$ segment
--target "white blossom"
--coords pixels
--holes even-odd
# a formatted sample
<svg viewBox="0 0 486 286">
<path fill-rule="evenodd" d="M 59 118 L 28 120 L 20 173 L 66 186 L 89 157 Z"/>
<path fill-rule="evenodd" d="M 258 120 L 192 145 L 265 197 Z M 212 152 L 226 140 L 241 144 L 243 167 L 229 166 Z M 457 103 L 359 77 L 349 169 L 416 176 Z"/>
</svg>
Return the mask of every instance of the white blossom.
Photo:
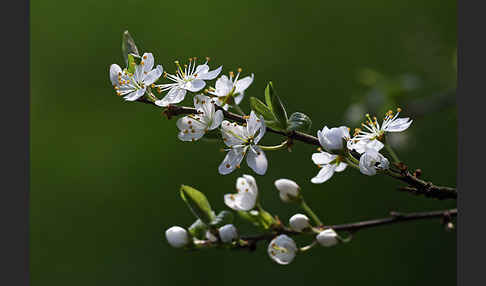
<svg viewBox="0 0 486 286">
<path fill-rule="evenodd" d="M 254 208 L 257 200 L 258 194 L 258 190 L 255 179 L 250 175 L 244 175 L 236 180 L 236 184 L 237 194 L 228 194 L 224 195 L 224 201 L 227 206 L 234 210 L 239 211 L 248 211 Z"/>
<path fill-rule="evenodd" d="M 215 70 L 209 71 L 208 60 L 203 64 L 195 66 L 197 61 L 195 58 L 189 60 L 189 66 L 186 65 L 183 70 L 178 61 L 176 61 L 177 68 L 178 68 L 175 74 L 166 74 L 163 76 L 174 82 L 173 83 L 157 85 L 158 90 L 159 92 L 168 91 L 165 97 L 155 102 L 156 105 L 164 107 L 170 104 L 178 103 L 184 100 L 187 91 L 193 92 L 197 92 L 203 89 L 206 85 L 205 80 L 211 80 L 217 77 L 221 71 L 222 65 Z"/>
<path fill-rule="evenodd" d="M 304 229 L 312 227 L 311 226 L 309 220 L 309 219 L 306 215 L 302 214 L 294 214 L 289 220 L 289 225 L 291 229 L 298 232 L 302 232 Z"/>
<path fill-rule="evenodd" d="M 348 148 L 354 150 L 359 153 L 363 153 L 368 148 L 372 148 L 379 152 L 383 148 L 384 144 L 380 141 L 384 140 L 385 133 L 390 132 L 401 132 L 409 128 L 409 127 L 413 121 L 409 118 L 398 118 L 399 113 L 402 111 L 399 107 L 396 114 L 394 116 L 393 111 L 389 110 L 385 115 L 385 118 L 380 126 L 375 116 L 372 120 L 369 114 L 366 114 L 367 119 L 366 123 L 362 123 L 362 126 L 365 130 L 358 128 L 355 129 L 355 133 L 352 139 L 348 141 Z"/>
<path fill-rule="evenodd" d="M 243 99 L 245 90 L 246 90 L 254 80 L 254 73 L 249 76 L 239 79 L 241 69 L 239 69 L 237 75 L 233 80 L 234 75 L 233 72 L 230 72 L 229 77 L 223 75 L 216 81 L 215 88 L 210 88 L 209 91 L 210 94 L 217 96 L 216 104 L 217 104 L 227 110 L 229 106 L 228 102 L 231 103 L 233 102 L 238 105 Z"/>
<path fill-rule="evenodd" d="M 165 234 L 168 242 L 172 247 L 179 248 L 188 245 L 190 241 L 190 238 L 188 232 L 183 228 L 178 226 L 174 226 L 166 230 Z"/>
<path fill-rule="evenodd" d="M 221 125 L 221 130 L 224 143 L 229 147 L 228 152 L 218 169 L 220 174 L 225 175 L 232 172 L 239 167 L 245 155 L 247 155 L 246 160 L 249 167 L 257 174 L 262 175 L 266 172 L 268 164 L 265 154 L 257 144 L 264 135 L 266 129 L 263 117 L 258 118 L 256 114 L 252 110 L 248 119 L 246 119 L 247 123 L 246 126 L 242 126 L 235 123 L 231 123 L 227 121 L 223 121 Z"/>
<path fill-rule="evenodd" d="M 238 234 L 237 230 L 233 224 L 228 224 L 223 226 L 218 229 L 219 235 L 220 238 L 223 243 L 229 243 L 238 238 Z"/>
<path fill-rule="evenodd" d="M 128 70 L 122 70 L 120 66 L 116 64 L 112 64 L 110 67 L 110 80 L 118 96 L 124 96 L 124 99 L 128 101 L 135 101 L 145 94 L 147 87 L 150 87 L 153 83 L 159 79 L 163 71 L 162 65 L 157 65 L 155 69 L 152 69 L 154 65 L 154 58 L 152 53 L 144 53 L 141 60 L 140 64 L 136 65 L 134 73 L 129 73 Z"/>
<path fill-rule="evenodd" d="M 274 182 L 275 186 L 279 192 L 280 197 L 283 202 L 290 202 L 299 197 L 300 192 L 300 187 L 294 181 L 287 179 L 279 179 Z"/>
<path fill-rule="evenodd" d="M 224 118 L 222 110 L 215 111 L 214 101 L 210 98 L 201 94 L 194 96 L 194 106 L 198 113 L 186 116 L 179 119 L 176 124 L 180 131 L 178 135 L 178 138 L 183 141 L 194 141 L 199 139 L 207 132 L 215 129 L 219 127 Z"/>
<path fill-rule="evenodd" d="M 338 234 L 332 229 L 326 229 L 318 234 L 316 237 L 316 239 L 320 245 L 327 247 L 330 247 L 336 245 L 338 242 Z"/>
<path fill-rule="evenodd" d="M 371 176 L 376 174 L 377 170 L 383 170 L 389 168 L 389 161 L 381 154 L 373 148 L 367 148 L 365 152 L 361 155 L 359 163 L 360 172 L 366 175 Z"/>
<path fill-rule="evenodd" d="M 311 179 L 311 183 L 318 184 L 323 183 L 328 180 L 333 176 L 335 172 L 341 172 L 345 170 L 347 166 L 347 164 L 343 162 L 343 158 L 339 155 L 335 155 L 322 151 L 321 152 L 312 154 L 312 159 L 315 164 L 321 169 L 316 176 Z"/>
<path fill-rule="evenodd" d="M 286 265 L 292 262 L 296 255 L 298 249 L 293 239 L 286 235 L 282 234 L 274 238 L 269 244 L 267 250 L 268 254 L 272 260 L 282 265 Z"/>
<path fill-rule="evenodd" d="M 350 138 L 349 129 L 348 127 L 344 126 L 329 129 L 326 125 L 323 129 L 318 131 L 317 134 L 320 143 L 324 150 L 330 153 L 333 153 L 341 150 L 345 147 L 344 142 Z"/>
</svg>

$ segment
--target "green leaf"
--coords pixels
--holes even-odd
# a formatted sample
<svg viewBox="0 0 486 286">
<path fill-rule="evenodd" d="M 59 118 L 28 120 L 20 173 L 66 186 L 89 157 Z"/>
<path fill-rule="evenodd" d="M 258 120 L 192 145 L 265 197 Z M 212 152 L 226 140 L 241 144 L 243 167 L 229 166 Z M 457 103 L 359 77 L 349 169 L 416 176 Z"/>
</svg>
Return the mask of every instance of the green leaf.
<svg viewBox="0 0 486 286">
<path fill-rule="evenodd" d="M 214 227 L 220 227 L 227 224 L 231 224 L 233 222 L 234 216 L 232 212 L 224 210 L 219 213 L 211 223 L 210 225 Z"/>
<path fill-rule="evenodd" d="M 264 210 L 259 210 L 258 214 L 254 215 L 250 212 L 244 211 L 237 211 L 240 216 L 240 217 L 252 223 L 254 226 L 265 229 L 269 229 L 274 223 L 275 221 L 272 215 Z"/>
<path fill-rule="evenodd" d="M 281 128 L 285 130 L 287 127 L 287 120 L 288 120 L 286 111 L 284 106 L 281 100 L 276 94 L 272 82 L 269 82 L 266 88 L 265 93 L 265 100 L 266 98 L 267 105 L 271 110 L 276 119 L 279 123 Z"/>
<path fill-rule="evenodd" d="M 280 123 L 274 120 L 268 121 L 265 120 L 265 122 L 266 126 L 271 128 L 275 130 L 283 131 L 287 131 L 281 127 Z"/>
<path fill-rule="evenodd" d="M 208 226 L 205 224 L 199 219 L 197 219 L 188 229 L 190 234 L 195 237 L 199 239 L 205 239 L 205 235 L 207 230 L 208 230 Z"/>
<path fill-rule="evenodd" d="M 202 222 L 206 224 L 210 224 L 210 222 L 214 220 L 215 216 L 207 199 L 205 195 L 199 191 L 189 186 L 182 185 L 180 191 L 181 197 L 187 204 L 190 209 L 197 218 L 201 219 Z"/>
<path fill-rule="evenodd" d="M 269 107 L 266 106 L 263 102 L 258 99 L 254 97 L 250 97 L 250 103 L 251 109 L 257 113 L 257 115 L 262 115 L 265 120 L 275 120 L 275 118 L 272 112 Z"/>
<path fill-rule="evenodd" d="M 122 47 L 122 51 L 125 62 L 129 67 L 129 60 L 128 55 L 131 54 L 138 56 L 140 56 L 138 50 L 132 37 L 128 31 L 125 31 L 123 34 Z"/>
<path fill-rule="evenodd" d="M 306 115 L 306 114 L 299 112 L 294 112 L 290 117 L 288 121 L 288 125 L 287 130 L 290 131 L 301 131 L 305 132 L 309 130 L 312 124 L 311 118 Z"/>
<path fill-rule="evenodd" d="M 273 91 L 273 86 L 272 82 L 269 82 L 266 87 L 265 90 L 265 98 L 266 104 L 270 109 L 273 113 L 272 105 L 272 101 L 271 99 Z"/>
</svg>

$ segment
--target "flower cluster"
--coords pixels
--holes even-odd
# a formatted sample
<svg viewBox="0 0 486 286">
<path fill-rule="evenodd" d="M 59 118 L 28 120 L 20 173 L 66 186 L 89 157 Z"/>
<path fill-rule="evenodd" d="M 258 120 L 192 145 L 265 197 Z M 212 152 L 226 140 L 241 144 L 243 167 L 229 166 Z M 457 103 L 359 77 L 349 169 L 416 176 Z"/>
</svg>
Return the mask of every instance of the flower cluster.
<svg viewBox="0 0 486 286">
<path fill-rule="evenodd" d="M 163 71 L 162 65 L 156 65 L 152 53 L 145 53 L 140 57 L 135 47 L 135 53 L 124 54 L 128 64 L 123 70 L 118 64 L 112 64 L 109 69 L 109 77 L 117 95 L 122 96 L 127 101 L 141 101 L 165 108 L 168 113 L 177 104 L 183 102 L 187 95 L 192 96 L 192 106 L 179 109 L 184 111 L 174 115 L 183 115 L 175 123 L 179 131 L 177 136 L 181 141 L 192 142 L 218 136 L 226 154 L 218 168 L 219 175 L 227 175 L 239 168 L 246 156 L 246 164 L 258 175 L 267 174 L 268 162 L 265 152 L 286 149 L 290 150 L 296 135 L 303 136 L 319 147 L 311 157 L 312 161 L 321 170 L 309 180 L 316 185 L 326 182 L 336 173 L 344 172 L 348 167 L 357 169 L 364 175 L 371 176 L 380 173 L 393 174 L 389 158 L 396 163 L 400 161 L 387 141 L 387 134 L 406 131 L 413 121 L 409 118 L 399 118 L 400 110 L 387 112 L 380 124 L 376 118 L 366 114 L 366 121 L 352 134 L 347 126 L 331 127 L 325 126 L 317 132 L 317 138 L 301 133 L 310 130 L 312 120 L 303 113 L 295 112 L 289 116 L 283 103 L 270 82 L 265 90 L 265 103 L 254 97 L 250 98 L 250 111 L 246 114 L 240 106 L 247 90 L 254 80 L 254 74 L 241 78 L 242 69 L 218 77 L 222 71 L 222 66 L 211 70 L 208 57 L 204 63 L 198 64 L 197 58 L 190 58 L 186 66 L 175 60 L 176 70 L 172 75 Z M 305 201 L 300 187 L 296 182 L 284 178 L 273 181 L 282 202 L 299 204 L 303 211 L 290 217 L 287 226 L 276 216 L 264 210 L 259 200 L 259 191 L 255 178 L 250 175 L 243 175 L 236 180 L 236 193 L 228 193 L 223 196 L 224 202 L 229 209 L 216 214 L 203 194 L 197 190 L 187 186 L 181 186 L 181 196 L 197 219 L 189 228 L 174 226 L 166 230 L 165 235 L 169 245 L 178 248 L 200 248 L 217 246 L 251 248 L 259 240 L 269 240 L 267 251 L 270 258 L 277 263 L 283 265 L 291 263 L 298 253 L 307 251 L 316 245 L 330 247 L 346 241 L 332 227 L 326 227 Z M 265 236 L 255 238 L 247 237 L 239 233 L 237 226 L 233 224 L 233 213 L 266 232 Z M 282 144 L 275 146 L 265 146 L 260 143 L 267 131 L 282 135 L 287 138 Z M 312 237 L 312 243 L 300 248 L 293 239 L 294 235 L 306 235 Z M 156 83 L 162 78 L 169 83 Z M 229 107 L 239 114 L 228 112 Z M 388 153 L 381 154 L 384 147 Z M 216 79 L 214 86 L 209 82 Z M 164 94 L 159 98 L 156 93 Z"/>
<path fill-rule="evenodd" d="M 268 244 L 267 251 L 270 258 L 277 263 L 283 265 L 291 263 L 298 253 L 306 251 L 318 244 L 325 247 L 330 247 L 344 241 L 332 228 L 324 228 L 316 221 L 314 225 L 305 214 L 298 213 L 292 216 L 289 220 L 288 226 L 283 225 L 278 219 L 263 209 L 258 199 L 258 189 L 255 178 L 250 175 L 244 175 L 236 180 L 237 193 L 224 194 L 224 204 L 249 222 L 265 230 L 273 229 L 277 231 Z M 188 229 L 178 226 L 173 226 L 166 230 L 165 235 L 169 244 L 176 248 L 205 248 L 223 245 L 231 248 L 248 247 L 252 240 L 241 235 L 231 220 L 222 226 L 218 226 L 222 218 L 223 211 L 211 222 L 205 224 L 199 219 Z M 280 179 L 275 181 L 275 185 L 283 202 L 302 202 L 303 198 L 300 187 L 294 181 L 287 179 Z M 310 245 L 299 248 L 290 235 L 306 235 L 314 237 L 314 242 Z M 192 194 L 197 193 L 196 197 L 204 197 L 204 195 L 191 188 Z M 310 215 L 316 216 L 309 208 L 304 208 Z M 191 196 L 191 192 L 184 195 Z M 189 205 L 194 209 L 194 204 Z M 205 235 L 200 235 L 201 230 Z M 212 213 L 212 210 L 205 210 Z"/>
<path fill-rule="evenodd" d="M 311 182 L 317 184 L 322 183 L 330 179 L 335 172 L 341 172 L 345 170 L 348 165 L 359 168 L 360 172 L 369 176 L 375 175 L 377 171 L 389 169 L 389 160 L 379 152 L 385 145 L 385 135 L 389 132 L 400 132 L 408 129 L 412 122 L 409 118 L 397 118 L 402 109 L 398 108 L 395 115 L 391 110 L 386 113 L 382 124 L 380 125 L 375 116 L 372 121 L 370 115 L 366 113 L 367 121 L 361 125 L 368 131 L 356 128 L 353 137 L 350 137 L 349 128 L 345 126 L 330 129 L 326 126 L 317 132 L 318 139 L 322 149 L 318 148 L 319 153 L 312 154 L 312 160 L 320 169 L 317 175 L 311 179 Z M 353 151 L 360 156 L 359 162 L 352 153 Z"/>
</svg>

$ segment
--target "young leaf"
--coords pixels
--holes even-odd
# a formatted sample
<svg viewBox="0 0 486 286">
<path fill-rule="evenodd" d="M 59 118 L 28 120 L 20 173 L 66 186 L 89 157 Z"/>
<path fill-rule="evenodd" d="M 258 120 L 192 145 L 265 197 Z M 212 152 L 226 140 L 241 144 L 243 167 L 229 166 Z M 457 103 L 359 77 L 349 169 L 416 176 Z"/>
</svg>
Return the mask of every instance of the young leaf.
<svg viewBox="0 0 486 286">
<path fill-rule="evenodd" d="M 251 109 L 257 113 L 257 115 L 261 115 L 263 116 L 265 120 L 275 120 L 275 118 L 272 112 L 269 107 L 268 107 L 262 102 L 258 99 L 254 97 L 250 97 L 250 103 Z"/>
<path fill-rule="evenodd" d="M 122 51 L 124 58 L 125 61 L 128 67 L 128 56 L 129 54 L 133 54 L 139 56 L 140 56 L 137 48 L 133 39 L 128 31 L 125 31 L 123 34 L 122 47 Z"/>
<path fill-rule="evenodd" d="M 224 210 L 219 213 L 211 223 L 210 225 L 214 227 L 220 227 L 227 224 L 231 224 L 233 221 L 234 217 L 232 212 Z"/>
<path fill-rule="evenodd" d="M 187 204 L 190 209 L 197 218 L 201 219 L 202 223 L 209 224 L 214 220 L 215 216 L 207 199 L 205 195 L 199 191 L 189 186 L 182 185 L 180 191 L 181 197 Z"/>
<path fill-rule="evenodd" d="M 205 224 L 199 219 L 197 219 L 188 229 L 190 234 L 195 237 L 199 239 L 205 239 L 205 235 L 207 230 L 208 230 L 208 226 Z"/>
<path fill-rule="evenodd" d="M 282 102 L 278 96 L 276 94 L 272 82 L 269 82 L 269 83 L 266 88 L 265 93 L 265 97 L 267 104 L 270 108 L 273 113 L 273 114 L 279 123 L 282 129 L 286 129 L 287 127 L 287 120 L 288 120 L 285 108 Z"/>
<path fill-rule="evenodd" d="M 290 117 L 288 121 L 288 125 L 287 130 L 290 131 L 301 131 L 305 132 L 309 130 L 311 126 L 312 122 L 310 118 L 305 114 L 300 112 L 294 112 Z"/>
</svg>

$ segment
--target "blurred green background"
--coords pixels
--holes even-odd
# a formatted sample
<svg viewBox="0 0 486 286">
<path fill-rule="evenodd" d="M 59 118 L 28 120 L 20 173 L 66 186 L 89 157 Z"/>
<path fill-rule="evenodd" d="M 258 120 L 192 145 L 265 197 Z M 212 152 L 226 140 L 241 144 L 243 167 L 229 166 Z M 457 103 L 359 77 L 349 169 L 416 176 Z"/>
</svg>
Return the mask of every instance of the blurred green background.
<svg viewBox="0 0 486 286">
<path fill-rule="evenodd" d="M 173 60 L 211 56 L 212 66 L 224 64 L 224 73 L 242 67 L 245 73 L 255 73 L 255 81 L 246 94 L 262 98 L 266 81 L 272 80 L 290 112 L 303 111 L 313 118 L 312 134 L 325 125 L 336 126 L 345 123 L 346 111 L 351 104 L 364 101 L 377 111 L 399 104 L 415 120 L 398 152 L 410 166 L 422 169 L 424 176 L 438 184 L 456 186 L 456 140 L 457 114 L 454 102 L 441 108 L 433 100 L 425 114 L 406 108 L 409 102 L 436 97 L 455 89 L 456 1 L 383 1 L 129 1 L 61 1 L 31 1 L 31 190 L 30 205 L 32 285 L 288 285 L 322 283 L 333 285 L 427 285 L 456 285 L 456 233 L 444 231 L 438 221 L 415 222 L 361 231 L 350 244 L 329 248 L 318 248 L 299 256 L 288 266 L 277 265 L 268 258 L 264 244 L 255 252 L 214 250 L 193 252 L 170 248 L 162 234 L 171 225 L 188 226 L 195 220 L 177 193 L 181 183 L 191 185 L 205 192 L 216 210 L 224 210 L 223 194 L 233 191 L 236 178 L 246 172 L 256 177 L 264 207 L 286 220 L 299 210 L 293 205 L 283 205 L 278 198 L 272 181 L 282 177 L 294 179 L 300 184 L 309 203 L 327 223 L 343 223 L 384 216 L 391 210 L 416 211 L 455 207 L 455 202 L 430 200 L 394 191 L 399 184 L 386 176 L 366 177 L 351 169 L 336 175 L 326 184 L 312 185 L 309 180 L 319 171 L 310 159 L 315 147 L 297 143 L 292 153 L 283 151 L 268 153 L 269 169 L 264 177 L 255 175 L 246 165 L 228 176 L 218 175 L 217 168 L 224 156 L 219 150 L 223 144 L 205 143 L 192 144 L 178 141 L 175 120 L 165 120 L 160 109 L 142 104 L 128 103 L 115 96 L 108 77 L 109 64 L 123 62 L 120 46 L 123 31 L 128 28 L 142 52 L 150 51 L 169 73 L 174 70 Z M 376 79 L 376 73 L 362 68 L 370 69 L 403 83 L 403 75 L 419 86 L 391 92 Z M 267 145 L 279 143 L 280 137 L 268 133 L 263 142 Z M 248 112 L 247 98 L 241 106 Z"/>
</svg>

